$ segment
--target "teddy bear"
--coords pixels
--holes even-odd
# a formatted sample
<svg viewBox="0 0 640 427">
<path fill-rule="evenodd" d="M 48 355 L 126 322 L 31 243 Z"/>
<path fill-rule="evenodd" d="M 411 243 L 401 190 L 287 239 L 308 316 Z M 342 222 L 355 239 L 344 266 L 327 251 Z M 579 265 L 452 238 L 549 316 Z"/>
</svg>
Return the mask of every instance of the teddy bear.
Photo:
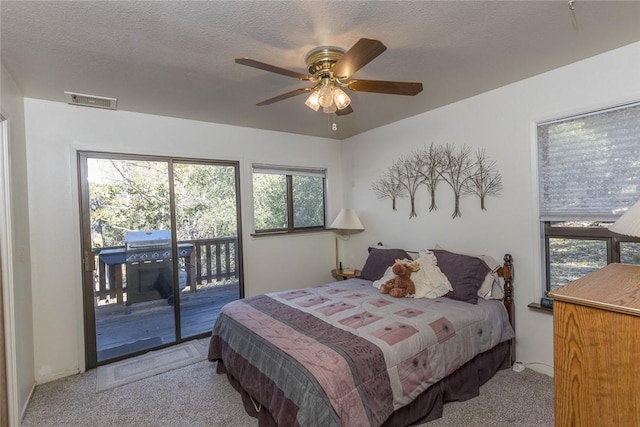
<svg viewBox="0 0 640 427">
<path fill-rule="evenodd" d="M 388 294 L 391 296 L 400 298 L 409 295 L 415 294 L 415 285 L 410 277 L 412 273 L 419 270 L 420 268 L 419 264 L 415 261 L 409 262 L 398 259 L 396 259 L 392 267 L 392 271 L 397 276 L 390 280 L 389 280 L 380 287 L 380 292 L 383 294 Z"/>
</svg>

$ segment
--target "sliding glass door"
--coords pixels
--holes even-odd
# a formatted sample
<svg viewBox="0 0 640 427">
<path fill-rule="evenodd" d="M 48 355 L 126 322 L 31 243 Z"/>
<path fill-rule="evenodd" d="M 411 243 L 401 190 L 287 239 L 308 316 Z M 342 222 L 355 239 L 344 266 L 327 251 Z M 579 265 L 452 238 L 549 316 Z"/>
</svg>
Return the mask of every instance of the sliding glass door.
<svg viewBox="0 0 640 427">
<path fill-rule="evenodd" d="M 195 336 L 210 332 L 221 306 L 240 297 L 240 288 L 238 284 L 239 251 L 238 224 L 237 166 L 232 165 L 218 165 L 175 162 L 173 170 L 176 207 L 176 226 L 179 252 L 184 261 L 181 265 L 180 300 L 180 331 L 183 338 Z"/>
<path fill-rule="evenodd" d="M 79 168 L 84 266 L 85 335 L 87 344 L 87 366 L 91 367 L 210 333 L 220 306 L 242 295 L 239 228 L 238 164 L 234 162 L 212 162 L 190 161 L 167 158 L 86 153 L 78 153 Z"/>
</svg>

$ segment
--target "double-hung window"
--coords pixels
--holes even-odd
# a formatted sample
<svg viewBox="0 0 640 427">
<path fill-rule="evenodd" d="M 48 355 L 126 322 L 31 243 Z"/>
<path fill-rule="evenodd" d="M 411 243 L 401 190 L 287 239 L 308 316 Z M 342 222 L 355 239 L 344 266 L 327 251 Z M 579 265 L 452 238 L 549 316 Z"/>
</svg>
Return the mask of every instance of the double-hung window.
<svg viewBox="0 0 640 427">
<path fill-rule="evenodd" d="M 278 233 L 325 229 L 326 179 L 326 169 L 300 168 L 258 164 L 253 164 L 253 188 L 255 233 Z"/>
<path fill-rule="evenodd" d="M 546 291 L 552 290 L 612 262 L 619 262 L 640 264 L 640 239 L 613 233 L 607 228 L 640 198 L 640 102 L 538 124 L 537 128 L 540 222 L 543 242 L 544 276 L 546 280 Z"/>
</svg>

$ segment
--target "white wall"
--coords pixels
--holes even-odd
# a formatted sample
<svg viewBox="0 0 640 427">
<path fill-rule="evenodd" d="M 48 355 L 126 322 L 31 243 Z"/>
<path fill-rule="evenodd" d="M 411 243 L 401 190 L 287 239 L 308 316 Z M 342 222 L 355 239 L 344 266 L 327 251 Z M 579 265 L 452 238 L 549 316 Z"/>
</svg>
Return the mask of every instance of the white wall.
<svg viewBox="0 0 640 427">
<path fill-rule="evenodd" d="M 340 142 L 332 140 L 134 113 L 78 107 L 65 104 L 25 98 L 29 189 L 36 382 L 41 383 L 72 374 L 84 369 L 84 349 L 77 178 L 75 154 L 77 150 L 87 150 L 240 161 L 241 177 L 242 218 L 245 270 L 245 292 L 247 296 L 270 291 L 314 285 L 327 282 L 331 277 L 329 272 L 334 263 L 334 241 L 332 232 L 257 238 L 249 236 L 252 231 L 251 166 L 252 162 L 287 165 L 327 167 L 329 187 L 329 218 L 333 217 L 341 207 Z"/>
<path fill-rule="evenodd" d="M 344 174 L 349 204 L 359 212 L 366 232 L 353 236 L 349 243 L 350 265 L 361 266 L 365 259 L 364 246 L 381 241 L 388 245 L 413 249 L 429 248 L 436 244 L 473 253 L 485 253 L 500 259 L 506 251 L 514 256 L 517 342 L 517 358 L 524 362 L 542 362 L 530 367 L 552 375 L 553 354 L 552 315 L 528 310 L 527 304 L 539 301 L 542 287 L 539 227 L 538 219 L 535 132 L 535 122 L 587 111 L 640 99 L 640 43 L 636 43 L 439 109 L 358 135 L 348 140 L 344 148 Z M 409 219 L 409 199 L 398 200 L 398 212 L 392 212 L 390 200 L 378 200 L 370 189 L 371 183 L 390 167 L 394 159 L 432 142 L 436 144 L 469 145 L 475 153 L 477 148 L 485 148 L 488 156 L 497 161 L 497 167 L 502 175 L 504 187 L 502 196 L 487 198 L 487 211 L 480 211 L 479 198 L 469 196 L 461 200 L 462 218 L 452 219 L 453 193 L 446 183 L 440 183 L 437 193 L 438 211 L 428 212 L 429 197 L 424 188 L 420 190 L 417 199 L 418 218 Z"/>
<path fill-rule="evenodd" d="M 640 99 L 640 43 L 629 46 L 472 98 L 340 142 L 323 139 L 117 111 L 90 109 L 31 99 L 25 99 L 30 235 L 33 291 L 33 326 L 36 382 L 44 382 L 74 373 L 84 368 L 79 235 L 75 149 L 235 160 L 241 161 L 246 292 L 247 296 L 267 291 L 311 285 L 329 280 L 328 271 L 335 262 L 332 233 L 255 239 L 249 236 L 251 229 L 250 166 L 251 162 L 322 166 L 329 167 L 329 218 L 333 218 L 343 204 L 357 210 L 366 229 L 343 243 L 342 260 L 352 267 L 363 265 L 367 245 L 378 242 L 415 249 L 432 247 L 435 243 L 472 252 L 483 252 L 500 258 L 506 251 L 514 255 L 518 360 L 552 365 L 552 316 L 527 310 L 527 304 L 539 300 L 541 286 L 534 142 L 535 122 L 630 101 Z M 469 196 L 461 201 L 462 218 L 450 219 L 453 206 L 451 190 L 441 183 L 437 193 L 438 211 L 429 213 L 427 195 L 421 190 L 417 201 L 418 217 L 409 220 L 408 199 L 399 200 L 398 211 L 392 213 L 389 200 L 379 201 L 369 189 L 372 182 L 389 167 L 393 159 L 431 142 L 485 148 L 502 173 L 504 185 L 503 195 L 487 199 L 487 211 L 480 211 L 478 200 Z M 538 369 L 551 374 L 546 365 L 533 365 Z M 332 167 L 342 161 L 342 168 Z"/>
<path fill-rule="evenodd" d="M 0 151 L 9 157 L 1 159 L 0 174 L 1 197 L 0 206 L 0 218 L 3 223 L 0 227 L 2 234 L 0 241 L 3 261 L 8 261 L 9 265 L 3 265 L 4 310 L 6 331 L 5 336 L 8 354 L 9 419 L 10 425 L 18 425 L 20 417 L 24 410 L 34 386 L 32 310 L 28 212 L 24 106 L 21 92 L 3 64 L 1 70 L 0 113 L 7 119 L 8 133 L 8 146 Z"/>
</svg>

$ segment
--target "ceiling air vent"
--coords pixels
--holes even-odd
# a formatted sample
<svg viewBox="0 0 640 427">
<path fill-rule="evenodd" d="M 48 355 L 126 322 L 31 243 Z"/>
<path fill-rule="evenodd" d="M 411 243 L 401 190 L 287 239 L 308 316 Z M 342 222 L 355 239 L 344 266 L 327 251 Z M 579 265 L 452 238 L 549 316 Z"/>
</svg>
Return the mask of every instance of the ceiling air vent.
<svg viewBox="0 0 640 427">
<path fill-rule="evenodd" d="M 108 109 L 116 110 L 117 99 L 113 98 L 103 97 L 93 95 L 81 94 L 70 92 L 65 91 L 64 93 L 69 97 L 68 103 L 74 105 Z"/>
</svg>

